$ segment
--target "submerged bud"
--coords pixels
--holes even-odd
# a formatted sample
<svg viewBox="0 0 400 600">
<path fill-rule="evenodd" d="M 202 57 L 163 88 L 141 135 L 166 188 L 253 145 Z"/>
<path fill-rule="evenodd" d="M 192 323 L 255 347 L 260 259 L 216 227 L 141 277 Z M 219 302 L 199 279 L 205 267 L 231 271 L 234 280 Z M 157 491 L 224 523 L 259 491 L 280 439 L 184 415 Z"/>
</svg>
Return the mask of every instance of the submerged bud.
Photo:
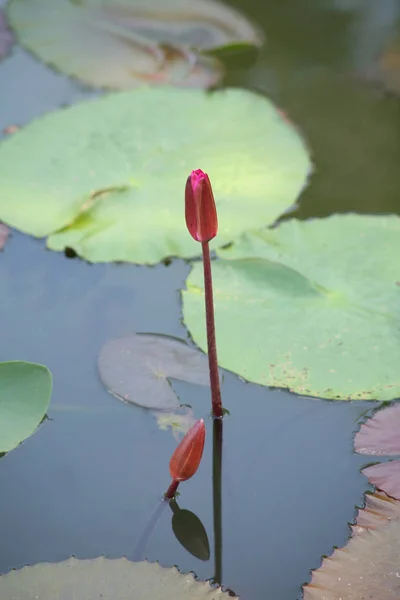
<svg viewBox="0 0 400 600">
<path fill-rule="evenodd" d="M 207 242 L 216 236 L 218 228 L 218 219 L 211 184 L 208 175 L 201 170 L 199 169 L 193 171 L 187 180 L 185 191 L 185 215 L 187 227 L 189 232 L 196 241 Z"/>
<path fill-rule="evenodd" d="M 205 427 L 203 419 L 197 421 L 185 435 L 177 447 L 172 456 L 169 465 L 172 479 L 178 482 L 187 480 L 193 476 L 199 467 L 203 452 L 205 440 Z"/>
</svg>

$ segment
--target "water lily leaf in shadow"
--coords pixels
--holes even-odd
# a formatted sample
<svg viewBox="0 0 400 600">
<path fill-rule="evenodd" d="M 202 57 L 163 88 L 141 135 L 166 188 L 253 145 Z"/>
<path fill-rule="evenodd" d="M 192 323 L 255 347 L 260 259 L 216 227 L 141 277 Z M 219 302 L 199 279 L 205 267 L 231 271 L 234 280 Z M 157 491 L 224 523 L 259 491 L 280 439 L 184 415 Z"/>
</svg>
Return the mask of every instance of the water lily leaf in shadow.
<svg viewBox="0 0 400 600">
<path fill-rule="evenodd" d="M 359 431 L 355 435 L 354 443 L 355 451 L 359 453 L 373 456 L 400 455 L 400 442 L 399 438 L 400 424 L 400 404 L 395 404 L 389 407 L 379 410 L 361 426 Z M 374 465 L 367 467 L 362 471 L 371 483 L 391 496 L 400 500 L 400 459 L 388 462 Z"/>
<path fill-rule="evenodd" d="M 43 563 L 13 571 L 0 577 L 0 597 L 5 599 L 18 598 L 18 600 L 47 600 L 80 598 L 86 600 L 97 600 L 102 597 L 106 600 L 129 600 L 134 598 L 142 600 L 195 600 L 216 600 L 230 596 L 219 588 L 212 588 L 208 582 L 197 581 L 192 574 L 181 574 L 175 567 L 168 569 L 155 563 L 141 562 L 131 562 L 124 558 L 110 559 L 100 557 L 95 559 L 83 560 L 72 558 L 60 563 Z"/>
<path fill-rule="evenodd" d="M 146 334 L 134 334 L 129 336 L 108 341 L 101 350 L 98 362 L 99 373 L 102 381 L 109 391 L 121 400 L 137 404 L 146 408 L 169 410 L 174 410 L 180 407 L 179 401 L 169 382 L 170 378 L 201 385 L 209 385 L 208 358 L 197 350 L 180 341 L 166 336 Z"/>
<path fill-rule="evenodd" d="M 199 244 L 190 237 L 184 224 L 183 207 L 184 184 L 190 171 L 198 166 L 207 171 L 212 181 L 221 224 L 217 238 L 210 243 L 212 248 L 232 241 L 245 230 L 271 224 L 294 202 L 307 180 L 311 164 L 304 144 L 294 127 L 286 123 L 267 99 L 247 91 L 235 89 L 207 93 L 197 90 L 177 90 L 173 88 L 143 88 L 135 91 L 113 94 L 44 116 L 2 141 L 0 145 L 0 219 L 12 226 L 39 237 L 51 234 L 47 245 L 54 250 L 74 249 L 78 255 L 92 262 L 119 261 L 154 264 L 170 256 L 191 257 L 199 255 Z"/>
<path fill-rule="evenodd" d="M 173 513 L 172 520 L 172 527 L 175 537 L 184 548 L 191 554 L 200 560 L 204 561 L 208 561 L 210 557 L 210 548 L 207 533 L 201 521 L 193 512 L 186 509 L 181 509 L 177 504 L 176 500 L 172 499 L 169 504 Z"/>
<path fill-rule="evenodd" d="M 38 364 L 20 361 L 0 362 L 0 452 L 7 452 L 19 445 L 22 441 L 31 435 L 41 422 L 46 413 L 50 400 L 52 384 L 51 374 L 47 368 Z"/>
<path fill-rule="evenodd" d="M 234 9 L 212 0 L 91 0 L 77 2 L 62 0 L 12 0 L 8 9 L 10 21 L 17 32 L 21 43 L 45 62 L 64 72 L 92 85 L 117 89 L 126 89 L 145 83 L 174 83 L 180 85 L 210 85 L 215 79 L 215 72 L 219 75 L 219 62 L 212 58 L 204 65 L 204 58 L 192 49 L 205 50 L 238 42 L 259 45 L 263 42 L 263 35 Z M 174 62 L 178 61 L 182 67 L 178 78 L 170 69 L 171 56 L 165 50 L 166 46 L 175 48 Z M 49 38 L 49 28 L 53 34 Z"/>
<path fill-rule="evenodd" d="M 400 596 L 400 583 L 398 561 L 400 550 L 400 519 L 396 518 L 379 527 L 372 526 L 356 532 L 346 547 L 334 551 L 331 557 L 324 559 L 320 568 L 313 572 L 311 584 L 304 586 L 304 600 L 365 600 L 369 598 L 378 600 L 398 600 Z"/>
<path fill-rule="evenodd" d="M 396 216 L 365 216 L 348 214 L 307 221 L 290 220 L 273 229 L 244 234 L 240 240 L 229 248 L 216 252 L 221 259 L 214 263 L 213 272 L 219 364 L 248 380 L 263 385 L 287 388 L 299 394 L 340 400 L 359 399 L 388 400 L 400 396 L 400 348 L 398 334 L 400 323 L 398 307 L 400 298 L 399 269 L 396 258 L 400 253 L 400 218 Z M 206 332 L 202 316 L 204 311 L 203 278 L 201 264 L 195 264 L 187 280 L 187 290 L 183 291 L 183 306 L 184 320 L 194 340 L 202 349 L 206 349 Z"/>
<path fill-rule="evenodd" d="M 13 44 L 14 40 L 13 34 L 8 27 L 4 12 L 0 7 L 0 61 L 6 56 Z"/>
</svg>

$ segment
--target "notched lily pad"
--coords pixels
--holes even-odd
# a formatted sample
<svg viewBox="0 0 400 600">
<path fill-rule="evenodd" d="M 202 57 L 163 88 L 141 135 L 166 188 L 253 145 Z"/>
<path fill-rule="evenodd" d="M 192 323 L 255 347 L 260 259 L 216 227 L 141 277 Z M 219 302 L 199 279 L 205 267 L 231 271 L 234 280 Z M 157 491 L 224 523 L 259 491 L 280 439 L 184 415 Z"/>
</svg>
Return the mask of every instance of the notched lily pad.
<svg viewBox="0 0 400 600">
<path fill-rule="evenodd" d="M 0 362 L 0 452 L 8 452 L 17 446 L 34 432 L 42 420 L 46 413 L 50 400 L 52 385 L 52 377 L 48 369 L 42 365 L 20 361 Z"/>
<path fill-rule="evenodd" d="M 43 563 L 13 571 L 0 577 L 0 597 L 5 599 L 18 598 L 18 600 L 51 600 L 60 599 L 71 600 L 75 598 L 87 600 L 130 600 L 134 599 L 147 600 L 198 600 L 216 600 L 230 596 L 219 588 L 212 588 L 208 582 L 196 581 L 192 574 L 181 574 L 175 567 L 168 569 L 155 563 L 141 562 L 131 562 L 124 558 L 118 559 L 108 559 L 101 557 L 90 560 L 79 560 L 72 558 L 60 563 Z"/>
<path fill-rule="evenodd" d="M 287 388 L 299 394 L 340 400 L 361 399 L 388 400 L 400 396 L 400 380 L 399 307 L 400 297 L 398 256 L 400 252 L 400 219 L 396 216 L 363 216 L 349 214 L 303 222 L 295 220 L 288 221 L 271 230 L 247 233 L 229 248 L 216 251 L 221 259 L 213 264 L 214 294 L 218 340 L 218 357 L 220 366 L 238 374 L 247 380 L 263 385 Z M 202 349 L 206 349 L 206 330 L 202 316 L 204 311 L 203 276 L 201 264 L 195 264 L 187 280 L 187 290 L 182 292 L 184 321 L 194 340 Z"/>
<path fill-rule="evenodd" d="M 8 9 L 9 18 L 23 44 L 45 62 L 64 72 L 92 85 L 116 89 L 127 89 L 144 83 L 159 84 L 171 83 L 188 86 L 198 85 L 207 87 L 216 81 L 221 73 L 221 66 L 216 58 L 203 56 L 195 50 L 205 50 L 238 42 L 261 45 L 264 36 L 239 13 L 230 7 L 211 0 L 92 0 L 69 1 L 64 0 L 12 0 Z"/>
<path fill-rule="evenodd" d="M 390 497 L 382 491 L 378 491 L 373 494 L 367 493 L 365 499 L 365 507 L 359 511 L 356 522 L 352 527 L 352 531 L 354 535 L 358 534 L 370 529 L 377 529 L 385 525 L 391 520 L 400 518 L 400 502 Z"/>
<path fill-rule="evenodd" d="M 191 169 L 199 167 L 208 172 L 212 182 L 219 215 L 220 226 L 217 238 L 210 243 L 212 248 L 232 241 L 245 230 L 271 224 L 294 202 L 307 180 L 310 163 L 304 143 L 294 128 L 284 122 L 273 105 L 267 99 L 244 90 L 232 89 L 207 94 L 198 90 L 178 90 L 171 88 L 143 88 L 132 92 L 112 94 L 44 116 L 2 141 L 0 145 L 0 219 L 9 225 L 38 237 L 50 235 L 47 246 L 60 252 L 69 247 L 91 262 L 118 261 L 153 264 L 173 255 L 188 258 L 200 254 L 200 247 L 187 232 L 184 220 L 183 199 L 185 182 Z"/>
<path fill-rule="evenodd" d="M 361 425 L 360 430 L 356 433 L 354 441 L 355 451 L 359 453 L 374 456 L 389 456 L 400 455 L 400 404 L 395 404 L 387 408 L 377 411 L 374 416 Z M 375 465 L 367 467 L 362 471 L 371 483 L 394 498 L 400 500 L 400 459 Z"/>
<path fill-rule="evenodd" d="M 386 498 L 381 495 L 367 496 L 366 509 L 361 509 L 357 518 L 357 523 L 353 530 L 354 534 L 345 548 L 335 550 L 331 557 L 324 559 L 320 568 L 313 572 L 311 583 L 304 587 L 304 600 L 365 600 L 370 598 L 375 600 L 398 600 L 400 596 L 400 583 L 398 561 L 400 550 L 400 515 L 399 503 Z"/>
<path fill-rule="evenodd" d="M 0 61 L 7 55 L 12 46 L 14 42 L 14 38 L 12 33 L 8 26 L 6 18 L 4 11 L 0 7 Z"/>
<path fill-rule="evenodd" d="M 378 410 L 374 415 L 361 425 L 360 429 L 356 434 L 354 440 L 354 448 L 357 453 L 377 456 L 400 455 L 400 404 L 394 404 L 391 406 Z"/>
<path fill-rule="evenodd" d="M 169 379 L 174 379 L 200 385 L 209 385 L 208 359 L 204 354 L 182 342 L 166 336 L 147 334 L 134 334 L 129 336 L 108 341 L 103 347 L 99 356 L 98 365 L 101 380 L 108 390 L 121 400 L 139 405 L 146 408 L 159 409 L 171 411 L 180 408 L 180 403 L 170 384 Z"/>
</svg>

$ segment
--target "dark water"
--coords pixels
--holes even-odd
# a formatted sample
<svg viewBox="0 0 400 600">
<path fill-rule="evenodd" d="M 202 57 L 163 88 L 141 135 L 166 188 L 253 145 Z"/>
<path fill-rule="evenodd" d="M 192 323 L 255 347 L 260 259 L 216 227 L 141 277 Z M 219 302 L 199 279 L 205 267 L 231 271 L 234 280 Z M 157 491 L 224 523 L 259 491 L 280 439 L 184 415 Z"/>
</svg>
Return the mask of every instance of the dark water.
<svg viewBox="0 0 400 600">
<path fill-rule="evenodd" d="M 170 432 L 160 431 L 153 416 L 144 410 L 121 404 L 105 391 L 97 377 L 96 358 L 105 340 L 135 331 L 166 333 L 187 340 L 187 332 L 181 323 L 180 292 L 190 267 L 182 261 L 149 269 L 130 265 L 92 265 L 45 250 L 43 242 L 15 233 L 0 257 L 1 360 L 20 359 L 44 363 L 53 371 L 54 389 L 48 418 L 34 436 L 0 460 L 0 573 L 27 563 L 62 560 L 73 554 L 81 558 L 99 555 L 133 557 L 137 542 L 169 482 L 168 460 L 177 443 Z M 358 471 L 366 459 L 352 454 L 352 437 L 367 403 L 335 403 L 297 397 L 285 392 L 244 383 L 232 374 L 225 373 L 222 394 L 231 414 L 224 422 L 222 583 L 247 599 L 295 600 L 301 596 L 300 587 L 320 563 L 321 556 L 346 543 L 356 504 L 360 504 L 368 482 Z M 334 211 L 399 212 L 400 204 L 400 100 L 365 82 L 364 76 L 389 30 L 398 3 L 381 0 L 379 11 L 367 0 L 362 12 L 342 10 L 346 1 L 244 1 L 236 2 L 266 30 L 269 41 L 254 63 L 238 57 L 229 60 L 227 83 L 256 89 L 271 96 L 300 127 L 312 147 L 317 169 L 309 187 L 304 191 L 296 216 L 325 215 Z M 180 506 L 196 513 L 207 530 L 211 549 L 210 561 L 202 562 L 185 551 L 172 534 L 170 507 L 164 510 L 146 548 L 145 557 L 208 578 L 215 576 L 212 489 L 212 425 L 208 419 L 209 391 L 187 384 L 173 383 L 182 403 L 191 403 L 197 416 L 207 419 L 207 440 L 204 458 L 196 478 L 181 486 Z M 10 58 L 0 64 L 0 130 L 13 123 L 22 124 L 54 108 L 77 101 L 94 94 L 61 75 L 52 72 L 17 47 Z"/>
</svg>

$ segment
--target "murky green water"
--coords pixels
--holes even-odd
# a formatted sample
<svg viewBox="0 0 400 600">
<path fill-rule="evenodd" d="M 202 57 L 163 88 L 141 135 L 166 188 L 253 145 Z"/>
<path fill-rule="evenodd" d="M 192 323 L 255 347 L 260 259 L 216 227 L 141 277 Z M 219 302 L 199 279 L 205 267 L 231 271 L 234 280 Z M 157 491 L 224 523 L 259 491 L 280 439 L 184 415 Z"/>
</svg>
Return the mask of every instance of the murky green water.
<svg viewBox="0 0 400 600">
<path fill-rule="evenodd" d="M 187 340 L 187 332 L 181 323 L 180 291 L 190 267 L 180 260 L 151 269 L 129 265 L 92 265 L 45 250 L 43 242 L 15 233 L 0 257 L 1 360 L 22 359 L 45 363 L 54 373 L 54 390 L 48 418 L 36 434 L 0 461 L 0 573 L 27 563 L 62 560 L 72 554 L 81 557 L 134 555 L 136 544 L 169 482 L 168 460 L 177 443 L 170 432 L 160 431 L 153 416 L 142 409 L 123 405 L 106 392 L 98 378 L 95 359 L 105 340 L 135 331 L 166 333 Z M 322 555 L 347 542 L 350 522 L 368 484 L 359 471 L 366 458 L 352 454 L 352 436 L 366 403 L 334 403 L 296 397 L 290 394 L 245 383 L 226 372 L 221 393 L 231 413 L 224 425 L 222 522 L 222 583 L 249 600 L 294 600 L 301 596 L 300 585 L 310 578 L 309 569 L 319 567 Z M 381 0 L 379 10 L 366 0 L 363 11 L 346 11 L 329 0 L 292 2 L 243 0 L 234 3 L 265 28 L 269 41 L 254 63 L 230 59 L 227 84 L 248 87 L 269 95 L 298 125 L 311 146 L 317 168 L 309 186 L 302 195 L 296 216 L 326 215 L 334 211 L 400 212 L 400 100 L 367 83 L 363 78 L 390 28 L 398 3 Z M 23 124 L 50 110 L 94 94 L 44 66 L 17 47 L 10 58 L 0 64 L 0 130 L 11 124 Z M 202 562 L 185 551 L 172 534 L 170 508 L 165 509 L 148 542 L 144 557 L 208 578 L 215 576 L 212 489 L 212 423 L 207 419 L 208 437 L 203 461 L 196 477 L 181 487 L 180 506 L 196 513 L 206 527 L 211 549 L 210 561 Z M 192 404 L 196 416 L 208 419 L 209 391 L 192 385 L 173 383 L 182 403 Z"/>
</svg>

